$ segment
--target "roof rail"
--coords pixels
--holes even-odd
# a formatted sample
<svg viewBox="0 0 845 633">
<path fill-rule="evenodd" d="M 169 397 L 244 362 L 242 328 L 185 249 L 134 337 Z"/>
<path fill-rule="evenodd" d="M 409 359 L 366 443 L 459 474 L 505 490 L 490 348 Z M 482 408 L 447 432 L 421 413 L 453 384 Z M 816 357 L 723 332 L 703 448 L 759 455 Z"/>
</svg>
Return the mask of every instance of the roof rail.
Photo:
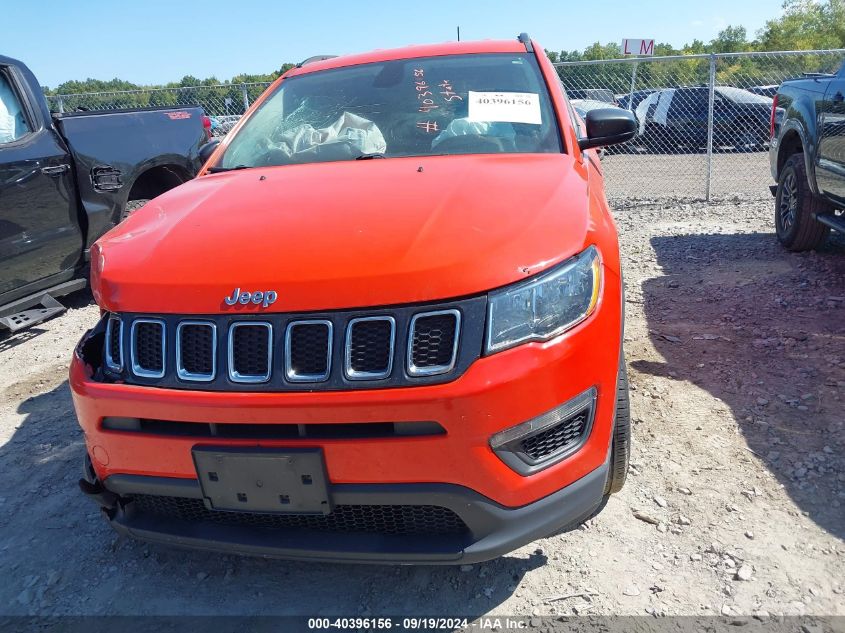
<svg viewBox="0 0 845 633">
<path fill-rule="evenodd" d="M 316 55 L 308 58 L 300 62 L 296 66 L 296 68 L 300 68 L 308 64 L 315 62 L 321 61 L 338 57 L 337 55 Z"/>
<path fill-rule="evenodd" d="M 518 41 L 524 44 L 527 52 L 532 53 L 534 52 L 532 43 L 528 34 L 523 32 L 518 35 Z"/>
</svg>

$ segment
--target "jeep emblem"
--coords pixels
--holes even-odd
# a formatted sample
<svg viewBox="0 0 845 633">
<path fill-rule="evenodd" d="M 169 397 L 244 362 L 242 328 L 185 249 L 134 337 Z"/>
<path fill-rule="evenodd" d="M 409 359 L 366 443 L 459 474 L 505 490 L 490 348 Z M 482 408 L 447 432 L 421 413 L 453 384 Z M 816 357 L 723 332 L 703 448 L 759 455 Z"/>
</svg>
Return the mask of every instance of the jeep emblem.
<svg viewBox="0 0 845 633">
<path fill-rule="evenodd" d="M 234 289 L 231 295 L 224 298 L 225 303 L 230 306 L 236 305 L 238 303 L 244 305 L 251 304 L 260 305 L 265 308 L 274 303 L 277 298 L 277 292 L 273 290 L 249 292 L 250 291 L 242 291 L 239 287 Z"/>
</svg>

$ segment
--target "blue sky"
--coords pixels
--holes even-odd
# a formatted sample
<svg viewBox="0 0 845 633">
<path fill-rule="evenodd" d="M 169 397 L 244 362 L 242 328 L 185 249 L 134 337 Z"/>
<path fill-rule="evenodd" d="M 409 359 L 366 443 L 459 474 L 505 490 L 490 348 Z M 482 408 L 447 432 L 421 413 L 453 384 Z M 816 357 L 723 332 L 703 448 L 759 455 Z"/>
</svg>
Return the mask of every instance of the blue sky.
<svg viewBox="0 0 845 633">
<path fill-rule="evenodd" d="M 287 61 L 295 62 L 314 54 L 338 54 L 455 39 L 455 27 L 460 24 L 462 39 L 510 38 L 525 30 L 548 50 L 581 49 L 595 41 L 619 41 L 623 38 L 651 38 L 678 46 L 697 38 L 707 42 L 728 24 L 745 26 L 752 36 L 767 20 L 780 15 L 782 0 L 630 1 L 589 0 L 569 1 L 524 0 L 520 2 L 441 0 L 414 2 L 360 0 L 307 2 L 278 0 L 133 0 L 75 0 L 71 2 L 47 1 L 34 13 L 29 2 L 4 2 L 0 53 L 26 61 L 44 85 L 54 87 L 66 79 L 119 78 L 145 85 L 177 80 L 188 74 L 202 78 L 213 75 L 225 79 L 239 73 L 269 72 Z"/>
</svg>

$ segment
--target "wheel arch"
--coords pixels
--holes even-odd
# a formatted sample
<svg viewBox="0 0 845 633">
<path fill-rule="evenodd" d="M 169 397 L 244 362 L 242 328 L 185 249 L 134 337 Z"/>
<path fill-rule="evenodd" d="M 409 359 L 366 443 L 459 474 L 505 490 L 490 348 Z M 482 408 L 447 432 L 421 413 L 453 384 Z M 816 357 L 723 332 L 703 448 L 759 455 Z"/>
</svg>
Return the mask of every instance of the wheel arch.
<svg viewBox="0 0 845 633">
<path fill-rule="evenodd" d="M 149 166 L 137 175 L 128 190 L 126 201 L 142 199 L 151 199 L 191 179 L 191 174 L 182 166 L 173 162 Z"/>
<path fill-rule="evenodd" d="M 189 165 L 185 164 L 184 158 L 176 156 L 171 158 L 163 157 L 143 163 L 134 170 L 131 181 L 127 182 L 121 190 L 122 195 L 112 218 L 112 227 L 120 222 L 126 206 L 133 200 L 150 200 L 193 178 L 194 173 Z"/>
<path fill-rule="evenodd" d="M 815 195 L 819 195 L 815 177 L 815 167 L 813 161 L 815 146 L 811 136 L 812 132 L 808 131 L 801 122 L 805 118 L 802 116 L 797 118 L 788 118 L 780 135 L 780 139 L 777 146 L 777 154 L 775 180 L 779 180 L 782 169 L 788 159 L 796 153 L 803 153 L 808 183 L 811 191 Z"/>
</svg>

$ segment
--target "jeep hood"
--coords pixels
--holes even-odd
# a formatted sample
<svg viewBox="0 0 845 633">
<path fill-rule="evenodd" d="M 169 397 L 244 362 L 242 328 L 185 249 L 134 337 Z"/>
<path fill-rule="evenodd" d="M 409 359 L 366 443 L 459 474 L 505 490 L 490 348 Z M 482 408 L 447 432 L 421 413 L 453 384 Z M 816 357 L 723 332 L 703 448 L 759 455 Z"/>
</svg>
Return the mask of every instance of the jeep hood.
<svg viewBox="0 0 845 633">
<path fill-rule="evenodd" d="M 515 154 L 383 159 L 239 170 L 200 177 L 157 198 L 100 239 L 92 250 L 92 288 L 100 306 L 110 311 L 209 314 L 232 310 L 223 302 L 236 288 L 251 292 L 275 290 L 279 299 L 267 309 L 260 305 L 237 306 L 246 310 L 281 312 L 337 309 L 441 300 L 484 292 L 525 278 L 581 251 L 587 244 L 590 219 L 585 169 L 565 154 L 521 155 Z"/>
</svg>

